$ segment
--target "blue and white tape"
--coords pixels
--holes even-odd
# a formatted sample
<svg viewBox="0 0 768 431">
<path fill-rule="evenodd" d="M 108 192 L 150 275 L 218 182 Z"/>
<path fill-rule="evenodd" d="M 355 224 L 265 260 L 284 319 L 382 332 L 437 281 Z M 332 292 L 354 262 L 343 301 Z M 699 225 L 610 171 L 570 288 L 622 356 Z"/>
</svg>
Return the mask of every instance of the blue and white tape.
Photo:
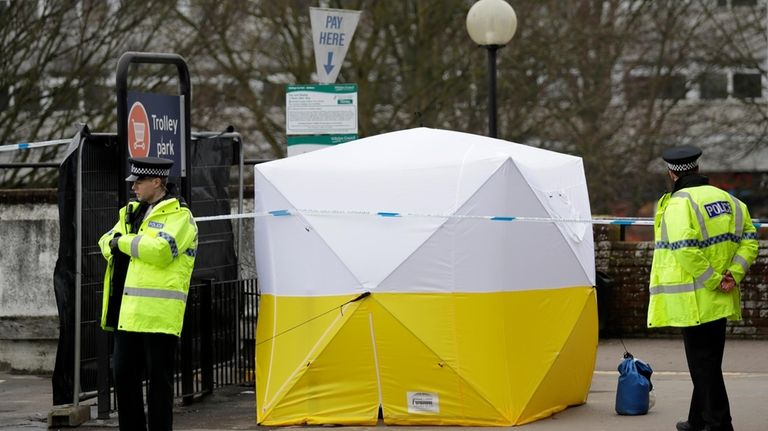
<svg viewBox="0 0 768 431">
<path fill-rule="evenodd" d="M 653 219 L 635 218 L 611 218 L 577 219 L 542 217 L 483 215 L 438 214 L 428 213 L 406 213 L 387 211 L 362 211 L 340 210 L 300 209 L 295 210 L 282 209 L 265 212 L 198 217 L 194 219 L 199 222 L 263 217 L 282 217 L 302 214 L 309 215 L 323 215 L 368 216 L 386 218 L 417 217 L 422 218 L 461 219 L 472 219 L 507 222 L 543 222 L 603 224 L 630 225 L 653 225 Z"/>
<path fill-rule="evenodd" d="M 473 219 L 497 222 L 526 222 L 549 223 L 584 223 L 598 225 L 653 226 L 653 219 L 649 218 L 630 217 L 622 218 L 604 218 L 580 219 L 495 215 L 470 215 L 415 213 L 406 213 L 386 211 L 361 211 L 339 210 L 299 209 L 293 210 L 281 209 L 266 212 L 198 217 L 194 218 L 198 222 L 252 218 L 259 217 L 283 217 L 303 214 L 308 215 L 323 215 L 368 216 L 386 218 L 413 217 L 421 217 L 451 219 Z M 753 220 L 754 226 L 759 229 L 764 225 L 758 220 Z"/>
<path fill-rule="evenodd" d="M 4 145 L 0 146 L 0 152 L 17 151 L 21 151 L 33 148 L 37 148 L 56 145 L 61 145 L 70 143 L 73 139 L 57 139 L 59 140 L 39 141 L 41 142 L 23 143 Z"/>
</svg>

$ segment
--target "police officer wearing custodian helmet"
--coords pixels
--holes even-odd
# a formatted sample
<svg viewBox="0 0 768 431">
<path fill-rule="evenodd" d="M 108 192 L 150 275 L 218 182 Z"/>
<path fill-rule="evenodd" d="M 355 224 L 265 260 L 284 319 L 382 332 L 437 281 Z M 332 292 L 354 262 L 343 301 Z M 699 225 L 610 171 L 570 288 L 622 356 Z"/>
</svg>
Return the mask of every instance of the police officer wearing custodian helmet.
<svg viewBox="0 0 768 431">
<path fill-rule="evenodd" d="M 114 332 L 113 370 L 119 417 L 120 430 L 158 430 L 172 430 L 174 350 L 181 332 L 186 301 L 197 248 L 197 228 L 191 212 L 183 200 L 169 193 L 167 181 L 173 161 L 154 157 L 131 158 L 130 176 L 126 178 L 137 198 L 120 209 L 117 224 L 99 239 L 100 249 L 107 262 L 104 284 L 101 324 L 103 329 Z M 142 373 L 145 369 L 149 382 L 147 393 L 148 417 L 145 417 L 142 389 Z"/>
<path fill-rule="evenodd" d="M 661 157 L 667 162 L 668 174 L 674 183 L 672 192 L 662 196 L 657 205 L 654 224 L 655 247 L 650 278 L 650 301 L 648 315 L 648 328 L 668 326 L 681 327 L 688 366 L 694 389 L 687 419 L 676 424 L 678 431 L 733 431 L 729 403 L 721 368 L 725 342 L 726 320 L 741 320 L 739 285 L 757 256 L 758 246 L 756 231 L 746 205 L 725 191 L 710 185 L 707 178 L 699 174 L 697 159 L 703 154 L 700 149 L 689 146 L 667 149 Z"/>
</svg>

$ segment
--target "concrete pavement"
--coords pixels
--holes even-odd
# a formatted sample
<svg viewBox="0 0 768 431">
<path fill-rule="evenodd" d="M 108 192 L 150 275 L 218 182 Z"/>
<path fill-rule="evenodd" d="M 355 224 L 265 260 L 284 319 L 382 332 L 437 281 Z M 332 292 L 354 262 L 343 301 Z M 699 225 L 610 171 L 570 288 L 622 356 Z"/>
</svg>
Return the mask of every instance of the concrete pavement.
<svg viewBox="0 0 768 431">
<path fill-rule="evenodd" d="M 600 431 L 605 430 L 640 431 L 673 430 L 676 421 L 686 417 L 692 387 L 687 371 L 681 339 L 626 339 L 625 345 L 635 356 L 650 363 L 654 370 L 653 380 L 656 404 L 647 415 L 631 417 L 617 415 L 614 411 L 615 392 L 618 374 L 616 370 L 624 351 L 620 341 L 611 339 L 600 341 L 595 372 L 587 404 L 570 408 L 549 418 L 516 428 L 525 431 Z M 737 431 L 768 431 L 768 341 L 727 340 L 723 368 L 731 403 L 734 426 Z M 179 430 L 255 430 L 265 428 L 256 426 L 253 387 L 233 386 L 215 390 L 214 394 L 195 404 L 176 408 L 174 429 Z M 42 376 L 12 375 L 0 373 L 0 430 L 47 429 L 47 414 L 51 408 L 50 378 Z M 92 420 L 79 428 L 85 430 L 117 430 L 116 417 L 105 421 Z M 447 427 L 409 427 L 444 431 Z M 344 427 L 349 430 L 369 430 L 374 427 Z"/>
</svg>

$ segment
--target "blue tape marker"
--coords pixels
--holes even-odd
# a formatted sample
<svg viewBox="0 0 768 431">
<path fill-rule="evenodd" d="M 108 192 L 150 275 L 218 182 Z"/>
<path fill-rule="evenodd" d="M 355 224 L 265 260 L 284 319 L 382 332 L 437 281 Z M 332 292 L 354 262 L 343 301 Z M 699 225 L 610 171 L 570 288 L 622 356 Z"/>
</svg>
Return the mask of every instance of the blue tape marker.
<svg viewBox="0 0 768 431">
<path fill-rule="evenodd" d="M 611 222 L 611 224 L 618 225 L 631 225 L 635 224 L 635 222 L 630 220 L 624 220 L 618 219 L 620 220 L 615 220 Z"/>
<path fill-rule="evenodd" d="M 29 148 L 29 144 L 27 143 L 19 143 L 18 145 L 18 149 L 27 149 Z"/>
<path fill-rule="evenodd" d="M 378 212 L 377 215 L 384 217 L 400 217 L 400 213 L 390 212 Z"/>
<path fill-rule="evenodd" d="M 516 219 L 516 217 L 494 216 L 496 217 L 493 217 L 489 220 L 498 221 L 512 221 Z"/>
<path fill-rule="evenodd" d="M 270 214 L 274 216 L 289 216 L 290 214 L 291 213 L 287 210 L 276 210 L 274 211 L 269 211 L 269 215 Z"/>
</svg>

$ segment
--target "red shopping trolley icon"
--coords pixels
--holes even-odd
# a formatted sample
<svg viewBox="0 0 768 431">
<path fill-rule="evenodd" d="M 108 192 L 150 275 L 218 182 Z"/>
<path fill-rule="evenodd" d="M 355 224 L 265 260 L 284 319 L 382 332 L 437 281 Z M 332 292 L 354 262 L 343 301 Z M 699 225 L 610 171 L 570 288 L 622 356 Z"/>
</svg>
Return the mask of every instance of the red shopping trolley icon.
<svg viewBox="0 0 768 431">
<path fill-rule="evenodd" d="M 131 108 L 128 117 L 128 146 L 130 157 L 145 157 L 149 155 L 150 133 L 149 120 L 145 109 L 141 102 L 135 102 Z"/>
</svg>

